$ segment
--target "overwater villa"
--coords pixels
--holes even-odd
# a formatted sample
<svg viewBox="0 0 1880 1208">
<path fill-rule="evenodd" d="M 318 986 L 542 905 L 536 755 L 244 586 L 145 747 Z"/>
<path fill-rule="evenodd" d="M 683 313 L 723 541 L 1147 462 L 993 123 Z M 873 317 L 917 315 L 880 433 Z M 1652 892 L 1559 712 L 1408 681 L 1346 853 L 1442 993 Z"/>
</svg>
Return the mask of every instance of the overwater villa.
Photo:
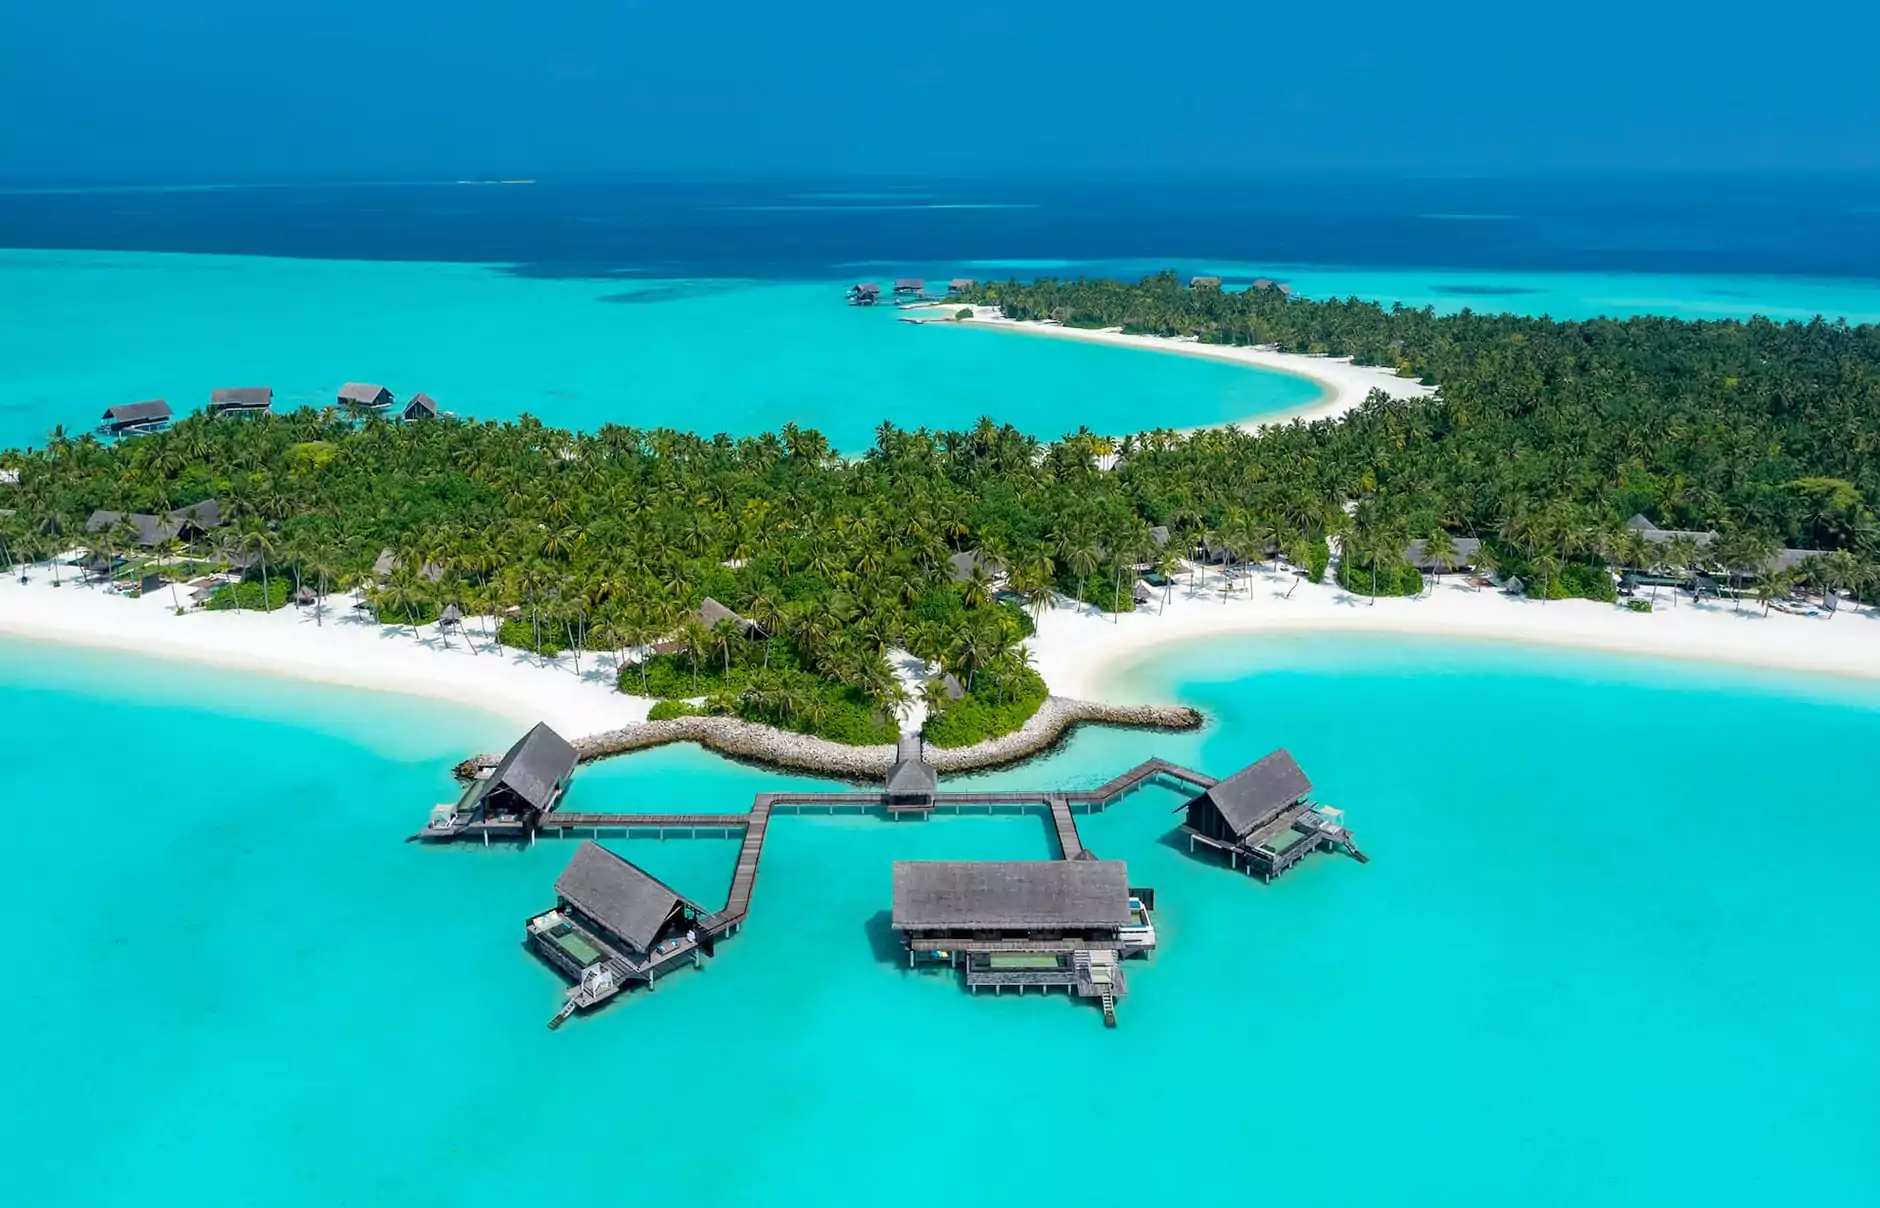
<svg viewBox="0 0 1880 1208">
<path fill-rule="evenodd" d="M 911 278 L 900 278 L 895 280 L 893 287 L 893 293 L 898 296 L 917 295 L 923 293 L 925 284 L 923 279 Z"/>
<path fill-rule="evenodd" d="M 238 388 L 220 388 L 213 390 L 207 412 L 213 418 L 251 416 L 271 412 L 273 390 L 268 387 L 242 387 Z"/>
<path fill-rule="evenodd" d="M 1339 820 L 1338 812 L 1314 805 L 1309 798 L 1313 787 L 1293 757 L 1282 748 L 1203 791 L 1185 806 L 1187 818 L 1181 830 L 1188 835 L 1191 852 L 1197 842 L 1229 856 L 1231 865 L 1270 881 L 1288 870 L 1313 851 L 1346 848 L 1360 861 L 1366 861 Z"/>
<path fill-rule="evenodd" d="M 558 805 L 570 782 L 578 760 L 576 748 L 544 723 L 538 723 L 489 768 L 481 768 L 457 803 L 436 805 L 426 826 L 416 838 L 441 842 L 468 834 L 481 834 L 486 844 L 491 834 L 507 837 L 525 837 L 533 833 L 542 816 Z"/>
<path fill-rule="evenodd" d="M 957 294 L 973 290 L 977 283 L 975 279 L 970 278 L 956 277 L 949 282 L 948 294 Z"/>
<path fill-rule="evenodd" d="M 1222 279 L 1218 276 L 1192 276 L 1189 284 L 1191 289 L 1197 290 L 1210 289 L 1218 291 L 1222 285 Z"/>
<path fill-rule="evenodd" d="M 394 397 L 386 387 L 372 383 L 348 382 L 341 387 L 337 395 L 337 403 L 341 408 L 358 411 L 381 411 L 394 405 Z"/>
<path fill-rule="evenodd" d="M 899 861 L 893 865 L 892 925 L 906 951 L 909 967 L 940 962 L 963 969 L 968 988 L 1065 990 L 1100 1003 L 1108 1025 L 1115 1025 L 1115 1001 L 1127 991 L 1120 959 L 1149 955 L 1156 943 L 1148 908 L 1153 893 L 1129 888 L 1126 865 L 1119 860 L 1072 859 L 1051 861 Z"/>
<path fill-rule="evenodd" d="M 104 412 L 96 433 L 102 436 L 121 437 L 157 431 L 167 426 L 174 416 L 170 405 L 162 399 L 157 399 L 109 407 Z"/>
<path fill-rule="evenodd" d="M 442 413 L 436 401 L 426 393 L 418 392 L 406 403 L 402 411 L 402 418 L 408 423 L 438 418 Z"/>
<path fill-rule="evenodd" d="M 850 288 L 847 296 L 851 305 L 864 306 L 873 306 L 878 302 L 882 288 L 877 283 L 857 283 Z"/>
<path fill-rule="evenodd" d="M 709 952 L 710 913 L 626 860 L 592 841 L 584 840 L 554 886 L 558 905 L 527 920 L 525 931 L 528 944 L 553 967 L 574 982 L 562 1011 L 549 1024 L 554 1028 L 575 1011 L 589 1009 L 638 983 L 651 987 L 656 978 L 683 964 L 698 964 L 701 952 Z"/>
</svg>

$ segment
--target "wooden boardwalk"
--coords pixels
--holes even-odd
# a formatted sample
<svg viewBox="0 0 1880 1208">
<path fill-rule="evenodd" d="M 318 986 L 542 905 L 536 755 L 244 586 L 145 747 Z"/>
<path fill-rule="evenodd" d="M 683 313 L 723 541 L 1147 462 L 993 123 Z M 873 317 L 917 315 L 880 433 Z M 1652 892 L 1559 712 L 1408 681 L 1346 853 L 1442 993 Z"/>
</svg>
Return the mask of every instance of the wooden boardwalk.
<svg viewBox="0 0 1880 1208">
<path fill-rule="evenodd" d="M 1061 858 L 1075 859 L 1087 853 L 1074 820 L 1077 809 L 1101 809 L 1156 777 L 1166 777 L 1202 790 L 1214 786 L 1215 777 L 1154 757 L 1094 789 L 1062 792 L 1039 789 L 1017 789 L 935 794 L 931 804 L 912 809 L 891 807 L 885 793 L 870 791 L 757 794 L 748 813 L 625 813 L 552 810 L 540 817 L 533 831 L 519 822 L 465 823 L 446 831 L 423 832 L 415 837 L 437 842 L 480 835 L 487 844 L 490 835 L 521 839 L 541 834 L 563 837 L 587 832 L 678 832 L 686 837 L 715 832 L 742 831 L 742 839 L 723 910 L 699 921 L 701 933 L 715 939 L 731 933 L 747 919 L 770 821 L 775 814 L 881 814 L 891 818 L 934 813 L 1049 812 Z"/>
<path fill-rule="evenodd" d="M 1061 858 L 1067 860 L 1076 859 L 1086 853 L 1067 801 L 1063 796 L 1052 796 L 1048 800 Z"/>
</svg>

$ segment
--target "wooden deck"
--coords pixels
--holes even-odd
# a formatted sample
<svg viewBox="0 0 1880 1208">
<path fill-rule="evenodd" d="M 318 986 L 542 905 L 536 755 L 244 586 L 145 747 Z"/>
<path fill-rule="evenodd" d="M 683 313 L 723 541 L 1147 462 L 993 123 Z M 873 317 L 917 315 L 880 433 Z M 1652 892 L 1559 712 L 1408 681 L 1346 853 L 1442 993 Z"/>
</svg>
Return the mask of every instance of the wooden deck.
<svg viewBox="0 0 1880 1208">
<path fill-rule="evenodd" d="M 748 813 L 631 813 L 549 810 L 532 827 L 519 820 L 455 821 L 440 827 L 428 826 L 412 838 L 437 843 L 480 836 L 487 845 L 491 836 L 532 841 L 538 834 L 562 837 L 602 834 L 723 837 L 741 831 L 741 842 L 723 910 L 697 919 L 700 940 L 712 941 L 734 933 L 748 918 L 770 821 L 775 814 L 873 814 L 892 819 L 936 813 L 974 814 L 1043 813 L 1049 816 L 1061 859 L 1075 859 L 1088 855 L 1077 828 L 1075 814 L 1105 809 L 1122 797 L 1160 777 L 1202 791 L 1218 783 L 1215 778 L 1160 758 L 1151 758 L 1092 790 L 1016 789 L 934 794 L 931 803 L 911 808 L 891 805 L 885 792 L 758 793 Z M 1275 841 L 1311 811 L 1302 805 L 1279 816 L 1241 845 L 1231 845 L 1235 860 L 1271 879 L 1312 849 L 1345 847 L 1359 860 L 1366 859 L 1343 828 L 1323 824 L 1278 852 L 1248 852 L 1248 848 Z M 650 984 L 656 974 L 686 958 L 697 960 L 693 943 L 689 942 L 639 967 L 610 951 L 620 990 L 637 983 Z M 1014 951 L 1075 950 L 1079 943 L 1027 941 L 1010 945 Z M 1107 1020 L 1114 1022 L 1113 997 L 1123 991 L 1120 983 L 1102 994 Z M 1230 846 L 1190 833 L 1192 847 L 1196 839 L 1227 854 Z M 1077 988 L 1079 993 L 1096 993 L 1094 984 Z M 974 945 L 989 950 L 1005 945 Z"/>
<path fill-rule="evenodd" d="M 1067 800 L 1062 796 L 1054 796 L 1048 800 L 1061 858 L 1067 860 L 1076 859 L 1086 853 Z"/>
</svg>

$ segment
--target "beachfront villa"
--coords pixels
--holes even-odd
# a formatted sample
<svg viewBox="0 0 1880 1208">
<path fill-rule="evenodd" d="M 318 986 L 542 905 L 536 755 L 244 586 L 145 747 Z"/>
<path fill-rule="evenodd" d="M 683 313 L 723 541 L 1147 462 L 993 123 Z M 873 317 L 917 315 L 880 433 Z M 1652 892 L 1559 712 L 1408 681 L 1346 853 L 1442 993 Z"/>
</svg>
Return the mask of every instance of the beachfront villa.
<svg viewBox="0 0 1880 1208">
<path fill-rule="evenodd" d="M 88 534 L 115 533 L 127 520 L 135 532 L 136 544 L 146 549 L 153 548 L 172 538 L 189 542 L 205 537 L 221 525 L 219 502 L 212 499 L 172 510 L 162 516 L 140 513 L 126 513 L 104 509 L 93 510 L 85 525 Z"/>
<path fill-rule="evenodd" d="M 271 411 L 273 391 L 270 387 L 243 387 L 239 388 L 220 388 L 213 390 L 207 411 L 211 418 L 240 417 L 264 414 Z"/>
<path fill-rule="evenodd" d="M 977 550 L 967 550 L 952 554 L 949 558 L 951 580 L 956 583 L 964 583 L 974 578 L 976 573 L 993 580 L 1005 572 L 1002 564 Z"/>
<path fill-rule="evenodd" d="M 555 1028 L 576 1010 L 590 1009 L 637 983 L 651 988 L 656 978 L 683 964 L 698 965 L 702 947 L 709 944 L 700 927 L 710 913 L 636 866 L 593 841 L 584 841 L 554 885 L 558 905 L 529 919 L 525 926 L 526 941 L 546 962 L 574 982 L 562 1011 L 548 1025 Z"/>
<path fill-rule="evenodd" d="M 1361 861 L 1367 860 L 1351 842 L 1350 834 L 1336 820 L 1336 813 L 1315 806 L 1310 799 L 1313 786 L 1292 756 L 1282 748 L 1212 786 L 1186 804 L 1186 822 L 1180 829 L 1188 835 L 1191 852 L 1197 843 L 1229 856 L 1231 865 L 1270 881 L 1291 868 L 1312 851 L 1346 848 Z"/>
<path fill-rule="evenodd" d="M 1461 569 L 1473 569 L 1477 563 L 1482 543 L 1478 538 L 1458 537 L 1453 538 L 1453 556 L 1440 562 L 1426 552 L 1427 541 L 1415 538 L 1406 544 L 1402 556 L 1403 562 L 1424 573 L 1440 573 Z"/>
<path fill-rule="evenodd" d="M 1665 546 L 1676 540 L 1688 540 L 1693 547 L 1700 551 L 1706 550 L 1719 540 L 1719 534 L 1713 531 L 1664 530 L 1641 514 L 1635 514 L 1626 521 L 1625 527 L 1637 533 L 1647 542 L 1655 546 Z M 1769 571 L 1793 571 L 1809 558 L 1824 556 L 1826 551 L 1795 548 L 1781 548 L 1776 551 L 1768 566 Z M 1630 568 L 1636 570 L 1642 570 L 1647 568 Z"/>
<path fill-rule="evenodd" d="M 120 437 L 156 431 L 168 425 L 173 417 L 172 409 L 165 400 L 157 399 L 109 407 L 105 410 L 97 431 L 100 436 Z"/>
<path fill-rule="evenodd" d="M 1120 860 L 1076 859 L 1051 861 L 900 861 L 893 864 L 892 926 L 906 952 L 909 968 L 938 962 L 963 969 L 968 988 L 1067 990 L 1077 997 L 1098 1000 L 1111 1027 L 1115 1024 L 1115 1001 L 1127 991 L 1119 959 L 1150 954 L 1156 941 L 1146 905 L 1151 893 L 1129 888 L 1126 865 Z"/>
<path fill-rule="evenodd" d="M 457 803 L 435 806 L 420 839 L 442 841 L 470 832 L 481 833 L 486 845 L 491 834 L 520 838 L 532 834 L 541 818 L 559 803 L 570 782 L 579 757 L 574 746 L 544 723 L 538 723 L 489 768 L 481 767 Z"/>
</svg>

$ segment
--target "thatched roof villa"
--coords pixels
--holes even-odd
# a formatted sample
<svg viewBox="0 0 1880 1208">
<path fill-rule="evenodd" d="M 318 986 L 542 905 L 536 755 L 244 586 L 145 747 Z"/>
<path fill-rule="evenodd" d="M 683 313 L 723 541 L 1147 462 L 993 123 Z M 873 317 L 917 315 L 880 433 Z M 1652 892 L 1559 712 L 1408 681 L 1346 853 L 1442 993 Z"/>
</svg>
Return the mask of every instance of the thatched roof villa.
<svg viewBox="0 0 1880 1208">
<path fill-rule="evenodd" d="M 1197 842 L 1230 856 L 1230 863 L 1269 880 L 1289 869 L 1311 851 L 1331 846 L 1310 799 L 1313 785 L 1288 751 L 1280 749 L 1210 787 L 1187 804 L 1184 830 L 1190 837 L 1190 848 Z"/>
<path fill-rule="evenodd" d="M 371 383 L 349 382 L 341 387 L 337 395 L 337 404 L 344 408 L 380 410 L 391 406 L 394 401 L 392 393 L 381 385 Z"/>
<path fill-rule="evenodd" d="M 219 388 L 212 391 L 208 411 L 211 418 L 263 414 L 271 411 L 273 390 L 268 387 L 241 387 L 237 388 Z"/>
<path fill-rule="evenodd" d="M 174 417 L 169 403 L 160 399 L 110 406 L 104 411 L 98 431 L 101 435 L 117 437 L 155 431 L 169 424 Z"/>
<path fill-rule="evenodd" d="M 403 409 L 402 416 L 407 423 L 436 418 L 440 415 L 440 408 L 434 399 L 426 393 L 420 392 L 407 401 Z"/>
<path fill-rule="evenodd" d="M 593 841 L 584 841 L 555 883 L 557 906 L 528 920 L 524 931 L 532 947 L 552 966 L 575 982 L 564 1010 L 550 1026 L 555 1026 L 573 1010 L 591 1008 L 638 982 L 651 985 L 655 978 L 684 962 L 697 964 L 699 948 L 697 921 L 709 914 L 706 910 L 636 866 Z"/>
</svg>

